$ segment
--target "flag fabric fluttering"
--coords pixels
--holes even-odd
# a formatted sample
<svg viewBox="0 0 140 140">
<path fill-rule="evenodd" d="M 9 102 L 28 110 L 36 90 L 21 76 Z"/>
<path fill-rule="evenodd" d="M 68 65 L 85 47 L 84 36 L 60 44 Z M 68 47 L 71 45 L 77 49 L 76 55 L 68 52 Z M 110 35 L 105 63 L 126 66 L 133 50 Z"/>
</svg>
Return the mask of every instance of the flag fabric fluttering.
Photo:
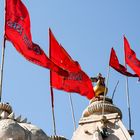
<svg viewBox="0 0 140 140">
<path fill-rule="evenodd" d="M 74 92 L 78 93 L 83 96 L 85 96 L 89 99 L 91 99 L 94 97 L 94 93 L 92 83 L 90 79 L 84 71 L 82 71 L 78 62 L 73 60 L 63 47 L 58 43 L 53 34 L 51 31 L 52 30 L 49 30 L 50 44 L 50 58 L 54 63 L 58 65 L 62 68 L 68 71 L 69 75 L 68 77 L 59 76 L 57 73 L 51 72 L 50 79 L 51 77 L 51 86 L 54 88 L 62 90 L 69 92 Z"/>
<path fill-rule="evenodd" d="M 137 74 L 140 78 L 140 60 L 137 59 L 136 54 L 131 48 L 129 43 L 125 36 L 124 37 L 124 45 L 125 59 L 125 63 Z"/>
<path fill-rule="evenodd" d="M 5 25 L 5 38 L 11 42 L 19 53 L 23 55 L 26 59 L 36 64 L 49 69 L 58 73 L 59 74 L 65 76 L 69 74 L 61 68 L 59 67 L 55 64 L 48 58 L 43 50 L 36 44 L 32 42 L 32 38 L 30 30 L 30 19 L 28 11 L 24 5 L 21 1 L 22 0 L 6 0 L 6 4 Z"/>
<path fill-rule="evenodd" d="M 126 67 L 120 64 L 118 58 L 114 49 L 112 47 L 111 51 L 109 65 L 110 66 L 120 73 L 126 76 L 131 77 L 140 77 L 136 74 L 131 74 L 131 73 L 127 71 Z"/>
</svg>

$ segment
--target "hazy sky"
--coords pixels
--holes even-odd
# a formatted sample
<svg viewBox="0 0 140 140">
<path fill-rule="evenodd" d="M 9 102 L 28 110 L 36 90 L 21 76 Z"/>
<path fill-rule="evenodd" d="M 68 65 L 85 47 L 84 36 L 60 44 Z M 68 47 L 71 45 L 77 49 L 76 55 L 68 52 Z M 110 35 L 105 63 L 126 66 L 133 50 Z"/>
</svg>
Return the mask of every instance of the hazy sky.
<svg viewBox="0 0 140 140">
<path fill-rule="evenodd" d="M 48 54 L 49 45 L 48 30 L 50 26 L 57 39 L 64 47 L 66 49 L 73 59 L 78 61 L 83 69 L 90 77 L 95 76 L 100 72 L 106 77 L 111 46 L 113 46 L 121 63 L 124 64 L 123 39 L 123 35 L 125 34 L 130 43 L 132 49 L 137 53 L 137 56 L 140 60 L 140 0 L 105 0 L 107 1 L 99 0 L 33 0 L 23 0 L 30 14 L 31 24 L 31 29 L 33 41 L 39 44 L 46 53 Z M 49 84 L 49 70 L 33 64 L 25 60 L 14 48 L 11 43 L 7 42 L 6 46 L 4 75 L 2 99 L 3 102 L 8 102 L 11 104 L 16 115 L 21 115 L 28 118 L 29 121 L 43 129 L 48 135 L 52 135 L 53 133 Z M 64 135 L 66 138 L 71 139 L 73 132 L 73 126 L 68 93 L 62 91 L 54 90 L 55 96 L 55 112 L 57 132 L 58 135 Z M 111 97 L 116 83 L 119 79 L 119 84 L 115 94 L 114 103 L 117 106 L 122 110 L 123 116 L 123 122 L 127 128 L 128 126 L 128 115 L 126 102 L 125 85 L 125 77 L 112 69 L 110 70 L 109 87 L 109 91 L 108 96 Z M 140 109 L 139 111 L 140 89 L 140 83 L 138 83 L 136 78 L 129 78 L 129 86 L 132 117 L 132 128 L 135 132 L 133 139 L 137 140 L 140 138 L 139 127 Z M 77 94 L 73 93 L 72 97 L 74 105 L 77 126 L 82 113 L 89 103 L 89 101 L 84 97 L 82 97 Z M 4 0 L 0 0 L 0 39 L 1 45 L 3 40 L 4 6 Z M 132 73 L 131 69 L 128 70 Z M 1 55 L 1 48 L 0 53 Z"/>
</svg>

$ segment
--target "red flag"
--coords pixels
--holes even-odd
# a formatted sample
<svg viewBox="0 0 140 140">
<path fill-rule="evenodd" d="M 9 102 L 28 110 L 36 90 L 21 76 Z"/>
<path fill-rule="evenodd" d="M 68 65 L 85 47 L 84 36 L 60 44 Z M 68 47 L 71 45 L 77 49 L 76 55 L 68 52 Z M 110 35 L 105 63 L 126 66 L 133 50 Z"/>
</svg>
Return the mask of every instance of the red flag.
<svg viewBox="0 0 140 140">
<path fill-rule="evenodd" d="M 93 98 L 94 97 L 94 93 L 91 81 L 87 75 L 82 71 L 78 62 L 73 60 L 72 59 L 62 46 L 60 45 L 59 44 L 52 33 L 50 29 L 49 31 L 50 41 L 50 58 L 53 62 L 69 72 L 69 76 L 68 77 L 64 77 L 60 76 L 57 74 L 53 72 L 51 72 L 51 83 L 52 87 L 69 92 L 74 92 L 78 93 L 83 96 L 85 96 L 89 99 Z"/>
<path fill-rule="evenodd" d="M 140 60 L 137 59 L 135 52 L 131 49 L 128 41 L 124 35 L 124 46 L 125 56 L 125 60 L 126 64 L 128 64 L 131 69 L 140 77 Z"/>
<path fill-rule="evenodd" d="M 57 66 L 48 58 L 43 50 L 36 44 L 32 42 L 32 39 L 30 29 L 30 19 L 29 14 L 26 8 L 22 2 L 20 1 L 22 0 L 6 0 L 6 4 L 5 27 L 5 35 L 6 39 L 12 42 L 17 51 L 23 55 L 26 59 L 34 63 L 43 67 L 48 68 L 62 75 L 66 75 L 68 73 L 66 72 Z"/>
<path fill-rule="evenodd" d="M 138 77 L 138 75 L 136 74 L 132 74 L 128 72 L 127 71 L 127 70 L 123 65 L 119 64 L 119 61 L 116 54 L 115 50 L 113 48 L 111 49 L 110 60 L 109 65 L 117 71 L 124 75 L 131 77 Z"/>
</svg>

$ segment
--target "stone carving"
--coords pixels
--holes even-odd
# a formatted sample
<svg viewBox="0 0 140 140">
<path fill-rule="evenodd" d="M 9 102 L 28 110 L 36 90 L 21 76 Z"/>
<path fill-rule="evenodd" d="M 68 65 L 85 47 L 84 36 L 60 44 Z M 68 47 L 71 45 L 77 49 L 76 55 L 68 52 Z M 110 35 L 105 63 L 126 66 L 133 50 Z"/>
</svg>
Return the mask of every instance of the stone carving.
<svg viewBox="0 0 140 140">
<path fill-rule="evenodd" d="M 117 114 L 121 117 L 119 118 L 122 118 L 122 114 L 120 109 L 111 103 L 111 99 L 110 101 L 106 96 L 105 101 L 103 105 L 103 96 L 99 96 L 97 99 L 97 97 L 92 99 L 89 106 L 85 109 L 82 116 L 85 117 L 87 117 L 94 114 L 95 115 L 101 115 L 102 113 L 102 109 L 104 105 L 104 108 L 105 114 L 108 113 L 119 113 Z"/>
<path fill-rule="evenodd" d="M 128 131 L 124 126 L 121 120 L 122 116 L 121 110 L 115 106 L 112 102 L 112 100 L 107 97 L 104 98 L 103 96 L 99 95 L 98 96 L 93 98 L 90 102 L 89 106 L 85 109 L 81 118 L 79 122 L 79 125 L 75 132 L 73 133 L 72 140 L 133 140 L 128 132 Z M 104 108 L 104 114 L 102 114 L 103 106 Z"/>
</svg>

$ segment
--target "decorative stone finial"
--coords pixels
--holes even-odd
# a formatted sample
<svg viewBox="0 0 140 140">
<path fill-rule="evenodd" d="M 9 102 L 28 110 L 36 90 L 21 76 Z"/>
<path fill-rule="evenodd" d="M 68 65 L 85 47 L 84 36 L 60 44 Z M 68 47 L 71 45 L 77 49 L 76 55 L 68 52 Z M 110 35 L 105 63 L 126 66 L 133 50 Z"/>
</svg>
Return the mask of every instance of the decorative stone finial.
<svg viewBox="0 0 140 140">
<path fill-rule="evenodd" d="M 27 123 L 27 118 L 25 118 L 21 120 L 21 123 Z"/>
<path fill-rule="evenodd" d="M 13 119 L 14 120 L 15 119 L 15 115 L 13 111 L 8 117 L 9 119 Z"/>
<path fill-rule="evenodd" d="M 17 117 L 14 119 L 18 122 L 21 122 L 21 115 Z"/>
<path fill-rule="evenodd" d="M 10 113 L 11 115 L 12 112 L 12 107 L 8 104 L 10 103 L 0 103 L 0 118 L 3 119 L 7 119 Z"/>
<path fill-rule="evenodd" d="M 9 114 L 13 113 L 12 112 L 12 107 L 8 104 L 10 103 L 0 103 L 0 111 L 5 111 Z"/>
</svg>

